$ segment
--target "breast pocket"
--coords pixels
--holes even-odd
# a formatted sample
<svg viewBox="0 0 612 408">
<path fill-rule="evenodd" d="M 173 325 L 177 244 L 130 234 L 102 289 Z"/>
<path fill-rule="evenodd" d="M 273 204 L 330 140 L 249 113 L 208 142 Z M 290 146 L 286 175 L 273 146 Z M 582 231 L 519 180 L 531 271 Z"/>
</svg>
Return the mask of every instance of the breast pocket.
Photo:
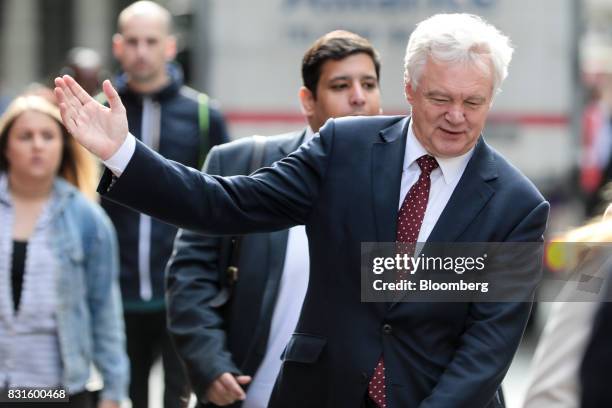
<svg viewBox="0 0 612 408">
<path fill-rule="evenodd" d="M 301 333 L 294 333 L 281 356 L 281 359 L 285 362 L 293 362 L 309 364 L 315 363 L 319 358 L 325 347 L 327 342 L 326 338 L 314 335 Z"/>
</svg>

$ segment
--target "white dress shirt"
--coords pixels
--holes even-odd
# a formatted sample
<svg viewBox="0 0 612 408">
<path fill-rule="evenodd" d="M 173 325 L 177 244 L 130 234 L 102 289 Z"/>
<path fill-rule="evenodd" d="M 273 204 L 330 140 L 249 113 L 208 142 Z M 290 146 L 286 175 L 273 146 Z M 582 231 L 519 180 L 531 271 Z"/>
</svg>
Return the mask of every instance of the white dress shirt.
<svg viewBox="0 0 612 408">
<path fill-rule="evenodd" d="M 133 155 L 135 151 L 136 145 L 136 138 L 129 132 L 126 138 L 120 148 L 108 159 L 102 162 L 115 176 L 119 177 L 123 172 L 127 166 Z"/>
<path fill-rule="evenodd" d="M 418 242 L 425 242 L 430 234 L 447 204 L 465 169 L 473 153 L 473 148 L 466 153 L 460 156 L 451 158 L 445 158 L 435 157 L 440 167 L 433 170 L 430 176 L 431 185 L 428 203 L 418 238 Z M 408 132 L 402 174 L 400 192 L 400 200 L 397 208 L 400 209 L 406 195 L 412 186 L 419 178 L 421 171 L 416 160 L 423 155 L 429 154 L 416 138 L 413 131 L 413 123 L 411 120 Z"/>
<path fill-rule="evenodd" d="M 276 302 L 270 328 L 269 339 L 264 357 L 249 386 L 242 408 L 267 408 L 273 387 L 282 363 L 280 357 L 296 327 L 308 285 L 309 277 L 309 252 L 307 235 L 303 225 L 293 227 L 289 230 L 284 264 Z M 304 143 L 308 142 L 314 135 L 313 131 L 308 126 L 304 139 Z"/>
<path fill-rule="evenodd" d="M 289 231 L 285 259 L 276 303 L 274 309 L 266 352 L 259 367 L 256 372 L 246 394 L 246 398 L 242 406 L 244 408 L 267 408 L 273 387 L 281 367 L 281 355 L 295 330 L 299 317 L 309 280 L 309 258 L 308 241 L 304 225 L 292 227 Z"/>
</svg>

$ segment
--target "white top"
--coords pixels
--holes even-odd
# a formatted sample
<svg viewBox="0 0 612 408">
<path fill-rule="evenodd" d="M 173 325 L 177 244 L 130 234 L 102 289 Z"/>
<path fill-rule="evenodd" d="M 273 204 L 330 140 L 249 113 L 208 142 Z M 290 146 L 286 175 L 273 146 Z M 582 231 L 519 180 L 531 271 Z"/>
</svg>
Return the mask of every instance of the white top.
<svg viewBox="0 0 612 408">
<path fill-rule="evenodd" d="M 127 166 L 133 155 L 135 151 L 136 145 L 136 138 L 129 132 L 126 138 L 120 148 L 107 160 L 103 161 L 103 163 L 115 176 L 119 177 L 123 172 Z"/>
<path fill-rule="evenodd" d="M 284 264 L 277 298 L 270 327 L 269 339 L 265 355 L 248 389 L 242 408 L 263 408 L 267 407 L 275 381 L 281 366 L 281 361 L 280 357 L 296 327 L 307 288 L 309 277 L 309 259 L 308 240 L 304 226 L 296 226 L 289 230 Z M 309 126 L 305 134 L 304 143 L 310 140 L 314 135 Z"/>
<path fill-rule="evenodd" d="M 62 367 L 56 315 L 58 301 L 56 287 L 58 283 L 59 264 L 53 249 L 53 240 L 58 237 L 53 236 L 51 207 L 55 198 L 53 195 L 44 208 L 28 241 L 21 297 L 18 312 L 14 313 L 11 280 L 12 250 L 12 233 L 14 222 L 14 209 L 8 194 L 6 177 L 0 177 L 0 193 L 5 201 L 0 203 L 0 367 L 0 388 L 9 387 L 28 387 L 35 388 L 60 386 L 62 379 Z"/>
<path fill-rule="evenodd" d="M 436 157 L 439 167 L 433 170 L 430 176 L 431 185 L 428 203 L 418 238 L 418 242 L 425 242 L 430 234 L 447 204 L 465 169 L 473 153 L 473 148 L 466 153 L 460 156 L 451 158 L 442 158 Z M 416 138 L 413 131 L 413 122 L 411 121 L 409 126 L 401 181 L 399 209 L 412 185 L 416 183 L 420 175 L 421 171 L 416 160 L 423 155 L 429 154 Z"/>
<path fill-rule="evenodd" d="M 289 231 L 286 254 L 277 301 L 273 313 L 266 353 L 247 391 L 242 408 L 263 408 L 267 407 L 275 381 L 282 363 L 280 357 L 296 327 L 308 285 L 309 275 L 309 263 L 308 242 L 304 226 L 300 225 L 292 228 Z"/>
</svg>

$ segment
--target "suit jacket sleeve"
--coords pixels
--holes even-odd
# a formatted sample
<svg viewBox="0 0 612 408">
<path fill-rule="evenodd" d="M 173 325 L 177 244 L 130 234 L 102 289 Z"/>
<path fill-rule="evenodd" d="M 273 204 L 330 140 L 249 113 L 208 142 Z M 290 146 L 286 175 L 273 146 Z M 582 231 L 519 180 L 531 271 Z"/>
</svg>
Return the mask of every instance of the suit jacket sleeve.
<svg viewBox="0 0 612 408">
<path fill-rule="evenodd" d="M 458 346 L 453 358 L 440 378 L 431 395 L 421 403 L 420 408 L 428 408 L 452 406 L 457 407 L 485 407 L 492 402 L 491 397 L 498 398 L 496 394 L 507 371 L 518 346 L 531 311 L 531 302 L 475 302 L 470 305 L 470 311 L 465 323 L 465 331 L 458 341 Z M 549 207 L 547 202 L 542 202 L 525 215 L 524 219 L 512 232 L 506 241 L 511 242 L 541 242 L 546 225 Z M 537 270 L 542 269 L 531 266 L 530 269 Z"/>
<path fill-rule="evenodd" d="M 174 250 L 166 271 L 167 287 L 166 294 L 169 331 L 176 346 L 177 351 L 186 366 L 190 382 L 198 398 L 202 400 L 209 386 L 217 377 L 226 372 L 240 374 L 240 370 L 235 364 L 227 347 L 223 318 L 218 309 L 211 307 L 208 303 L 219 293 L 220 285 L 218 272 L 222 238 L 213 236 L 205 236 L 186 230 L 180 230 L 175 241 Z M 213 148 L 208 156 L 203 170 L 211 174 L 221 174 L 220 155 L 217 149 Z"/>
<path fill-rule="evenodd" d="M 111 200 L 179 227 L 202 233 L 218 235 L 240 234 L 275 231 L 306 223 L 315 202 L 326 169 L 333 143 L 333 128 L 328 137 L 318 136 L 292 154 L 269 167 L 263 168 L 251 176 L 238 176 L 228 177 L 212 176 L 165 159 L 138 141 L 134 154 L 121 176 L 115 179 L 107 169 L 98 188 L 98 192 Z"/>
</svg>

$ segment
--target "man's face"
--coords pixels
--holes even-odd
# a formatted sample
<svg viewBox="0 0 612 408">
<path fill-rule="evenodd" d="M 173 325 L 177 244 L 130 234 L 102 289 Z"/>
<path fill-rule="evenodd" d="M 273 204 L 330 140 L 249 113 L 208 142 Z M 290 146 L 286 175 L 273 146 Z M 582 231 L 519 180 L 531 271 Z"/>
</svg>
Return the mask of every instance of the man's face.
<svg viewBox="0 0 612 408">
<path fill-rule="evenodd" d="M 163 19 L 156 16 L 133 15 L 123 25 L 121 34 L 117 34 L 114 39 L 114 54 L 119 61 L 124 71 L 128 74 L 130 81 L 145 83 L 154 81 L 165 74 L 165 63 L 174 57 L 173 37 L 169 35 L 168 28 Z"/>
<path fill-rule="evenodd" d="M 409 84 L 405 85 L 408 102 L 412 105 L 412 117 L 415 136 L 427 151 L 431 154 L 438 157 L 455 157 L 464 154 L 475 145 L 484 126 L 490 107 L 493 95 L 493 88 L 492 69 L 490 65 L 487 73 L 473 64 L 452 64 L 435 62 L 431 58 L 427 60 L 416 91 Z"/>
<path fill-rule="evenodd" d="M 345 116 L 368 115 L 376 115 L 381 113 L 380 98 L 380 92 L 374 63 L 370 56 L 364 53 L 357 53 L 340 60 L 328 60 L 321 66 L 321 74 L 317 86 L 316 98 L 304 87 L 301 92 L 302 103 L 310 125 L 315 132 L 330 118 L 336 118 Z"/>
</svg>

